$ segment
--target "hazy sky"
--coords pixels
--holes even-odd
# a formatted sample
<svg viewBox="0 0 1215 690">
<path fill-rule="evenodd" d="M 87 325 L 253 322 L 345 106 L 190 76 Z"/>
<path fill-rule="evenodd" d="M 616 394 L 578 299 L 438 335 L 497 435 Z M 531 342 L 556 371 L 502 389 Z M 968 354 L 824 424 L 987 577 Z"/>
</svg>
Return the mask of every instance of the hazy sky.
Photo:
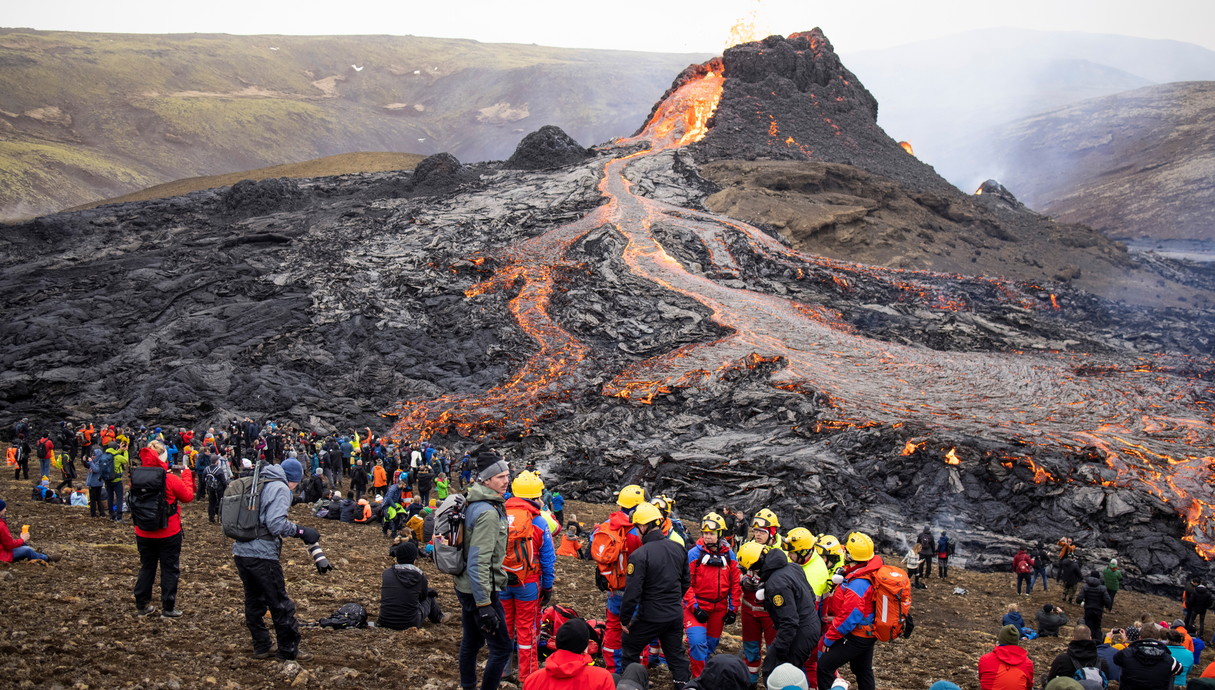
<svg viewBox="0 0 1215 690">
<path fill-rule="evenodd" d="M 1081 31 L 1180 40 L 1215 49 L 1215 0 L 947 0 L 699 0 L 694 2 L 682 0 L 459 0 L 357 0 L 318 2 L 311 0 L 213 0 L 191 3 L 144 0 L 0 0 L 0 26 L 81 31 L 146 33 L 321 34 L 387 34 L 469 38 L 485 42 L 535 43 L 555 46 L 675 52 L 719 53 L 724 46 L 731 26 L 754 10 L 760 32 L 785 34 L 821 26 L 840 53 L 887 47 L 978 28 L 1003 26 L 1047 30 Z"/>
</svg>

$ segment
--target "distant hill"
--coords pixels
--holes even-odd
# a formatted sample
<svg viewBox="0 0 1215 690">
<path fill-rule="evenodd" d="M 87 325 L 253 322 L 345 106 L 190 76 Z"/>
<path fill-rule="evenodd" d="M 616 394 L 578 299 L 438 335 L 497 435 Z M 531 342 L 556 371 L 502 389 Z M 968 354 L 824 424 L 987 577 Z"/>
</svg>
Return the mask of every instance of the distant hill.
<svg viewBox="0 0 1215 690">
<path fill-rule="evenodd" d="M 425 157 L 416 154 L 375 153 L 360 152 L 348 154 L 340 154 L 313 160 L 217 175 L 188 178 L 161 184 L 122 196 L 81 205 L 67 210 L 74 211 L 89 209 L 100 205 L 153 200 L 188 194 L 193 192 L 230 186 L 241 180 L 259 180 L 283 177 L 297 179 L 400 170 L 411 170 Z"/>
<path fill-rule="evenodd" d="M 995 126 L 1085 100 L 1161 83 L 1215 79 L 1215 51 L 1186 43 L 1111 35 L 1000 28 L 978 30 L 882 50 L 842 54 L 849 66 L 880 102 L 879 123 L 894 139 L 911 141 L 917 155 L 963 191 L 973 191 L 987 178 L 1001 179 L 1006 172 L 972 151 L 974 144 L 999 142 L 987 134 Z"/>
<path fill-rule="evenodd" d="M 506 158 L 524 134 L 547 124 L 556 124 L 585 145 L 631 133 L 679 70 L 708 56 L 552 48 L 529 45 L 484 44 L 469 40 L 382 36 L 337 37 L 101 34 L 4 29 L 0 31 L 0 220 L 27 217 L 117 196 L 173 180 L 245 170 L 357 151 L 449 152 L 466 161 Z"/>
<path fill-rule="evenodd" d="M 1062 221 L 1086 224 L 1114 238 L 1125 240 L 1182 240 L 1215 243 L 1215 82 L 1205 81 L 1152 86 L 1072 105 L 995 128 L 971 149 L 975 157 L 989 160 L 993 168 L 1001 171 L 999 180 L 1023 202 Z"/>
</svg>

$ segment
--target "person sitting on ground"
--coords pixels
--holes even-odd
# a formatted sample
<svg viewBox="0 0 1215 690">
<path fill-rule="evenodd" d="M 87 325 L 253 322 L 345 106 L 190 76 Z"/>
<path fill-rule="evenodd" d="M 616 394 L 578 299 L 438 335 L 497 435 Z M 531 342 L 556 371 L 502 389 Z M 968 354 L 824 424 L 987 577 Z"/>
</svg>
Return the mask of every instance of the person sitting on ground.
<svg viewBox="0 0 1215 690">
<path fill-rule="evenodd" d="M 1001 625 L 1014 625 L 1019 629 L 1026 627 L 1025 622 L 1017 604 L 1013 603 L 1008 605 L 1007 613 L 1002 617 Z"/>
<path fill-rule="evenodd" d="M 1125 649 L 1117 652 L 1114 656 L 1114 663 L 1121 667 L 1120 676 L 1120 687 L 1129 689 L 1140 688 L 1168 688 L 1175 677 L 1182 672 L 1182 666 L 1173 656 L 1167 645 L 1160 640 L 1161 629 L 1153 623 L 1148 623 L 1141 626 L 1140 639 L 1133 642 Z"/>
<path fill-rule="evenodd" d="M 366 498 L 359 498 L 354 511 L 353 522 L 360 524 L 364 524 L 370 522 L 372 515 L 372 510 L 368 501 Z"/>
<path fill-rule="evenodd" d="M 62 503 L 62 501 L 58 496 L 55 491 L 50 488 L 49 483 L 49 478 L 44 475 L 40 482 L 32 488 L 31 496 L 32 500 L 47 503 Z"/>
<path fill-rule="evenodd" d="M 1064 676 L 1060 676 L 1051 680 L 1044 686 L 1044 690 L 1084 690 L 1084 686 L 1078 681 L 1072 678 Z"/>
<path fill-rule="evenodd" d="M 1034 674 L 1034 665 L 1023 647 L 1019 647 L 1020 631 L 1016 626 L 1006 625 L 998 632 L 995 648 L 978 659 L 978 673 L 981 690 L 1010 689 L 1032 690 Z"/>
<path fill-rule="evenodd" d="M 734 654 L 718 654 L 711 657 L 706 663 L 701 675 L 691 681 L 685 686 L 686 690 L 746 690 L 750 685 L 750 675 L 745 664 L 740 657 Z M 781 668 L 779 665 L 768 679 L 769 687 L 777 688 L 773 676 L 779 681 Z M 803 671 L 802 679 L 805 683 L 806 677 Z"/>
<path fill-rule="evenodd" d="M 354 498 L 355 494 L 352 490 L 347 492 L 346 497 L 341 503 L 339 507 L 340 521 L 344 523 L 353 523 L 355 519 L 356 504 Z"/>
<path fill-rule="evenodd" d="M 0 562 L 12 563 L 24 560 L 38 561 L 43 563 L 60 561 L 60 556 L 56 554 L 52 555 L 40 553 L 28 545 L 29 537 L 28 526 L 23 526 L 20 538 L 13 538 L 7 524 L 7 502 L 0 498 Z"/>
<path fill-rule="evenodd" d="M 1183 667 L 1173 682 L 1178 685 L 1185 685 L 1185 680 L 1195 660 L 1194 653 L 1184 646 L 1184 635 L 1177 629 L 1166 631 L 1163 637 L 1172 656 Z"/>
<path fill-rule="evenodd" d="M 572 557 L 578 559 L 582 559 L 582 550 L 584 541 L 582 538 L 581 527 L 576 521 L 571 520 L 562 534 L 561 542 L 556 552 L 556 555 Z"/>
<path fill-rule="evenodd" d="M 584 619 L 571 617 L 558 630 L 555 637 L 556 651 L 547 658 L 545 665 L 527 676 L 523 682 L 523 690 L 616 690 L 619 686 L 607 670 L 592 665 L 592 658 L 585 653 L 592 632 Z M 636 687 L 644 688 L 648 686 L 648 677 L 644 668 L 639 664 L 632 664 L 621 676 L 622 684 L 627 679 L 635 684 L 639 679 L 643 684 Z M 633 669 L 634 665 L 640 670 L 640 675 Z"/>
<path fill-rule="evenodd" d="M 774 668 L 766 680 L 766 688 L 773 690 L 809 690 L 808 679 L 803 669 L 788 663 L 782 663 Z M 743 667 L 745 672 L 745 664 Z"/>
<path fill-rule="evenodd" d="M 437 598 L 437 591 L 428 587 L 427 577 L 415 564 L 418 553 L 417 545 L 407 541 L 395 545 L 391 551 L 397 563 L 382 572 L 380 609 L 377 626 L 395 630 L 423 627 L 424 619 L 436 624 L 445 622 L 450 617 L 442 611 Z"/>
<path fill-rule="evenodd" d="M 1102 659 L 1098 653 L 1097 646 L 1088 627 L 1083 625 L 1076 625 L 1073 630 L 1072 638 L 1066 650 L 1057 655 L 1051 664 L 1047 676 L 1047 680 L 1062 676 L 1072 678 L 1077 670 L 1088 667 L 1095 667 L 1100 669 L 1108 679 L 1109 671 L 1106 661 Z"/>
<path fill-rule="evenodd" d="M 1068 624 L 1068 619 L 1066 614 L 1062 608 L 1049 603 L 1043 605 L 1042 610 L 1036 613 L 1036 619 L 1038 627 L 1038 637 L 1058 637 L 1060 628 Z"/>
<path fill-rule="evenodd" d="M 82 487 L 76 485 L 73 489 L 70 499 L 71 505 L 74 507 L 89 507 L 89 500 Z"/>
<path fill-rule="evenodd" d="M 334 490 L 329 500 L 325 503 L 324 508 L 327 512 L 324 518 L 330 520 L 339 520 L 341 515 L 342 496 L 340 491 Z"/>
</svg>

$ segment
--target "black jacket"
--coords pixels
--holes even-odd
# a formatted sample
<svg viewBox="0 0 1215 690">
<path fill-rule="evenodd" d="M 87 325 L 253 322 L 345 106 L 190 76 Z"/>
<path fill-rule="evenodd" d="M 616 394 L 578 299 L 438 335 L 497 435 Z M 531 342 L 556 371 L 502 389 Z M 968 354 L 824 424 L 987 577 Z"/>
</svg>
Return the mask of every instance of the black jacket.
<svg viewBox="0 0 1215 690">
<path fill-rule="evenodd" d="M 817 646 L 821 633 L 821 622 L 816 610 L 814 596 L 801 566 L 789 562 L 783 549 L 772 549 L 764 558 L 760 575 L 764 585 L 764 606 L 776 629 L 776 637 L 769 652 L 777 664 L 789 662 L 800 668 L 808 655 Z"/>
<path fill-rule="evenodd" d="M 1051 665 L 1047 677 L 1047 681 L 1060 676 L 1071 678 L 1077 669 L 1085 667 L 1098 667 L 1109 676 L 1109 670 L 1105 661 L 1101 659 L 1097 651 L 1097 642 L 1090 640 L 1072 640 L 1068 645 L 1067 650 L 1056 656 Z"/>
<path fill-rule="evenodd" d="M 351 499 L 347 498 L 342 500 L 339 507 L 341 522 L 354 522 L 356 502 Z M 334 510 L 331 506 L 330 511 Z"/>
<path fill-rule="evenodd" d="M 929 531 L 925 530 L 918 535 L 917 542 L 921 544 L 921 558 L 927 558 L 935 554 L 936 543 L 932 535 Z"/>
<path fill-rule="evenodd" d="M 1086 585 L 1077 600 L 1077 603 L 1083 603 L 1085 610 L 1101 611 L 1113 604 L 1106 587 L 1097 578 L 1089 577 L 1086 581 Z M 1094 634 L 1101 634 L 1101 631 L 1094 631 Z"/>
<path fill-rule="evenodd" d="M 304 480 L 304 498 L 305 502 L 312 503 L 320 499 L 324 493 L 324 482 L 319 476 L 313 475 Z"/>
<path fill-rule="evenodd" d="M 1049 636 L 1058 637 L 1060 627 L 1068 624 L 1068 619 L 1066 613 L 1050 613 L 1040 610 L 1036 614 L 1036 619 L 1038 627 L 1038 633 L 1040 637 L 1044 637 Z"/>
<path fill-rule="evenodd" d="M 1064 585 L 1069 586 L 1079 584 L 1083 579 L 1080 564 L 1073 558 L 1066 558 L 1060 561 L 1059 568 L 1059 576 Z"/>
<path fill-rule="evenodd" d="M 750 684 L 750 675 L 743 661 L 739 656 L 731 654 L 716 654 L 707 661 L 700 676 L 686 685 L 687 690 L 745 690 Z"/>
<path fill-rule="evenodd" d="M 620 607 L 620 620 L 626 625 L 636 618 L 647 622 L 666 623 L 683 618 L 683 596 L 690 586 L 690 576 L 686 552 L 683 547 L 663 535 L 661 530 L 654 529 L 644 535 L 641 546 L 629 556 L 626 585 Z"/>
<path fill-rule="evenodd" d="M 1121 667 L 1120 686 L 1121 690 L 1171 690 L 1174 676 L 1181 672 L 1182 666 L 1172 655 L 1166 644 L 1158 640 L 1144 640 L 1140 639 L 1114 654 L 1114 663 Z"/>
<path fill-rule="evenodd" d="M 1209 589 L 1202 585 L 1198 585 L 1193 592 L 1187 596 L 1186 603 L 1186 608 L 1201 612 L 1210 608 L 1215 599 Z"/>
<path fill-rule="evenodd" d="M 384 570 L 382 575 L 380 609 L 377 626 L 397 630 L 401 630 L 413 627 L 422 627 L 422 614 L 419 603 L 428 595 L 428 581 L 423 572 L 414 565 L 395 565 Z"/>
</svg>

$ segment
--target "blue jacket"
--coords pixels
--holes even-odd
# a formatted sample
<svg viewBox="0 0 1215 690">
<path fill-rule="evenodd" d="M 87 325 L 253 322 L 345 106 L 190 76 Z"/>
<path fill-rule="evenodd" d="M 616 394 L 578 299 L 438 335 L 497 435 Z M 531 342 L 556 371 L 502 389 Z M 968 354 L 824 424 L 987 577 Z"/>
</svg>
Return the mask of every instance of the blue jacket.
<svg viewBox="0 0 1215 690">
<path fill-rule="evenodd" d="M 93 458 L 87 461 L 87 465 L 88 471 L 86 477 L 86 486 L 96 488 L 103 487 L 104 483 L 101 478 L 100 471 L 100 467 L 98 461 L 100 456 L 103 452 L 99 447 L 93 451 Z"/>
<path fill-rule="evenodd" d="M 552 535 L 547 520 L 542 516 L 538 516 L 532 519 L 533 526 L 543 534 L 542 545 L 540 552 L 541 580 L 540 585 L 542 589 L 552 589 L 555 579 L 555 565 L 556 559 L 555 550 L 552 540 Z"/>
<path fill-rule="evenodd" d="M 1019 630 L 1024 627 L 1026 627 L 1022 614 L 1018 612 L 1009 612 L 1004 615 L 1001 622 L 1002 626 L 1010 624 L 1016 626 Z"/>
</svg>

